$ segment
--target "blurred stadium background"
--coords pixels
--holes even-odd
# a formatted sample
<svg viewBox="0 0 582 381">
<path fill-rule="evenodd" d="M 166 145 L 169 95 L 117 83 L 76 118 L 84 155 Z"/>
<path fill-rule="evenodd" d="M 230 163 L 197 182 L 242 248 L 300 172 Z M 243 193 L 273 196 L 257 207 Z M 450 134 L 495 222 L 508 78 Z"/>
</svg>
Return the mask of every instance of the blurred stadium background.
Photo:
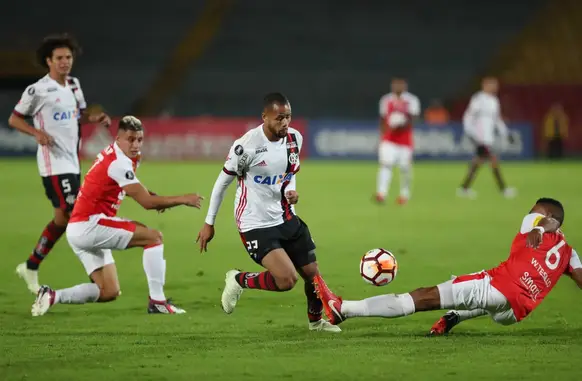
<svg viewBox="0 0 582 381">
<path fill-rule="evenodd" d="M 132 113 L 148 119 L 149 141 L 145 151 L 151 159 L 222 159 L 231 140 L 258 120 L 261 96 L 268 91 L 283 91 L 291 100 L 294 110 L 294 125 L 306 133 L 311 143 L 304 155 L 309 158 L 375 158 L 378 99 L 388 91 L 392 76 L 407 78 L 410 91 L 419 96 L 425 111 L 440 102 L 445 106 L 451 120 L 443 125 L 422 124 L 416 127 L 417 159 L 457 159 L 466 157 L 471 147 L 463 141 L 458 123 L 471 92 L 477 89 L 479 76 L 486 74 L 498 75 L 502 84 L 500 98 L 505 119 L 520 139 L 511 147 L 505 147 L 505 158 L 528 159 L 547 156 L 548 142 L 555 138 L 562 138 L 564 156 L 576 156 L 582 152 L 582 50 L 578 48 L 582 35 L 582 5 L 575 0 L 518 0 L 506 3 L 481 1 L 433 0 L 428 7 L 420 0 L 365 1 L 339 4 L 332 0 L 282 2 L 220 0 L 166 1 L 163 7 L 146 7 L 135 1 L 104 1 L 89 10 L 70 0 L 64 0 L 54 7 L 45 7 L 41 1 L 11 2 L 4 10 L 15 15 L 28 14 L 22 28 L 6 21 L 1 24 L 0 114 L 8 116 L 24 88 L 44 73 L 33 64 L 32 55 L 37 43 L 47 33 L 65 31 L 77 36 L 85 52 L 76 62 L 73 75 L 79 77 L 89 103 L 101 103 L 112 116 Z M 1 119 L 1 156 L 32 155 L 35 148 L 32 139 L 7 129 L 6 117 Z M 104 145 L 86 128 L 85 147 Z M 96 147 L 83 152 L 92 159 Z"/>
<path fill-rule="evenodd" d="M 4 20 L 0 26 L 0 170 L 7 186 L 0 187 L 4 262 L 0 276 L 0 380 L 96 380 L 148 380 L 235 379 L 364 380 L 386 378 L 413 380 L 466 380 L 581 379 L 571 359 L 582 351 L 582 306 L 572 284 L 562 282 L 532 316 L 514 327 L 500 327 L 483 318 L 459 327 L 452 336 L 435 342 L 421 337 L 441 313 L 420 314 L 396 321 L 365 319 L 346 322 L 340 336 L 323 336 L 307 332 L 303 286 L 284 294 L 246 291 L 234 315 L 223 315 L 218 304 L 226 269 L 258 269 L 243 252 L 232 218 L 232 186 L 220 213 L 217 236 L 208 254 L 198 255 L 194 241 L 206 212 L 178 208 L 162 215 L 149 213 L 127 200 L 120 213 L 164 231 L 168 262 L 167 291 L 189 313 L 168 323 L 145 314 L 146 288 L 139 250 L 115 254 L 124 296 L 114 303 L 80 306 L 59 306 L 40 319 L 30 317 L 31 296 L 13 273 L 15 265 L 27 257 L 52 212 L 38 178 L 34 140 L 7 127 L 7 119 L 25 87 L 45 74 L 33 64 L 34 49 L 45 34 L 70 31 L 84 48 L 71 73 L 79 78 L 88 102 L 100 104 L 115 118 L 131 112 L 145 120 L 146 140 L 140 180 L 162 195 L 198 191 L 208 197 L 231 142 L 259 122 L 263 94 L 280 90 L 290 98 L 294 114 L 293 126 L 303 132 L 306 143 L 298 187 L 302 197 L 297 211 L 309 224 L 318 246 L 318 260 L 330 286 L 346 298 L 362 298 L 385 292 L 403 292 L 444 281 L 448 276 L 489 268 L 504 259 L 521 218 L 538 196 L 553 196 L 566 203 L 568 242 L 579 248 L 576 228 L 582 224 L 580 166 L 576 158 L 582 154 L 582 2 L 575 0 L 515 0 L 506 2 L 475 0 L 362 0 L 358 1 L 172 0 L 150 4 L 135 0 L 87 2 L 64 0 L 54 3 L 35 0 L 3 4 Z M 378 103 L 394 76 L 407 78 L 410 91 L 419 97 L 427 119 L 415 126 L 415 174 L 412 200 L 405 208 L 369 203 L 375 188 Z M 506 201 L 497 194 L 489 172 L 477 178 L 478 200 L 458 200 L 454 194 L 474 149 L 464 138 L 460 121 L 466 104 L 485 73 L 500 77 L 502 113 L 517 140 L 501 147 L 508 184 L 517 186 L 519 197 Z M 364 251 L 382 245 L 396 253 L 400 267 L 398 279 L 385 289 L 365 286 L 356 269 Z M 42 266 L 40 280 L 58 288 L 86 281 L 86 275 L 63 239 Z M 82 155 L 89 161 L 112 139 L 101 131 L 84 125 Z M 439 103 L 445 107 L 444 122 L 434 123 L 429 115 Z"/>
</svg>

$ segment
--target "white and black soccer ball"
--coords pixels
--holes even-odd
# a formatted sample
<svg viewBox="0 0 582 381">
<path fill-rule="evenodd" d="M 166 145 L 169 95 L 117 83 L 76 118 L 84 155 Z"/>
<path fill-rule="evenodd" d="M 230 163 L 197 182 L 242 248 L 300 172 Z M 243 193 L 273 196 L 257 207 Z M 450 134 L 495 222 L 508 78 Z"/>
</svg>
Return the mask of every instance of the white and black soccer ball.
<svg viewBox="0 0 582 381">
<path fill-rule="evenodd" d="M 375 286 L 384 286 L 392 282 L 397 275 L 398 265 L 396 258 L 391 252 L 381 248 L 377 248 L 368 251 L 361 259 L 360 264 L 360 274 L 364 281 Z"/>
</svg>

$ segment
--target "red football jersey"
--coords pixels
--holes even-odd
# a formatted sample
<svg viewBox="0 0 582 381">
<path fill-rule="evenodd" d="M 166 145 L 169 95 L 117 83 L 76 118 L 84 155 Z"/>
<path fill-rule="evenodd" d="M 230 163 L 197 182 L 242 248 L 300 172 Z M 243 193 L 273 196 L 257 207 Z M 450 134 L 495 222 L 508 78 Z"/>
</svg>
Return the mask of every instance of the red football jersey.
<svg viewBox="0 0 582 381">
<path fill-rule="evenodd" d="M 384 120 L 385 128 L 382 138 L 383 141 L 389 141 L 396 144 L 412 147 L 413 145 L 413 134 L 411 118 L 420 114 L 420 103 L 417 97 L 410 93 L 404 91 L 399 98 L 394 94 L 390 93 L 382 97 L 380 101 L 379 108 L 380 117 Z M 394 112 L 400 112 L 406 115 L 408 119 L 408 122 L 405 126 L 397 128 L 391 128 L 389 122 L 390 114 Z"/>
<path fill-rule="evenodd" d="M 121 203 L 125 196 L 125 192 L 122 187 L 139 182 L 135 174 L 136 169 L 139 165 L 139 157 L 133 160 L 126 156 L 120 148 L 114 143 L 107 147 L 100 153 L 85 177 L 73 209 L 70 222 L 87 221 L 91 215 L 102 214 L 111 217 L 116 215 Z"/>
<path fill-rule="evenodd" d="M 508 300 L 518 321 L 522 320 L 537 307 L 556 284 L 562 274 L 572 272 L 574 268 L 582 267 L 577 253 L 568 245 L 562 232 L 544 233 L 542 242 L 537 250 L 526 246 L 526 239 L 528 234 L 544 216 L 536 213 L 527 215 L 524 219 L 520 231 L 515 237 L 511 246 L 509 258 L 497 267 L 486 272 L 492 277 L 491 285 L 501 292 Z"/>
</svg>

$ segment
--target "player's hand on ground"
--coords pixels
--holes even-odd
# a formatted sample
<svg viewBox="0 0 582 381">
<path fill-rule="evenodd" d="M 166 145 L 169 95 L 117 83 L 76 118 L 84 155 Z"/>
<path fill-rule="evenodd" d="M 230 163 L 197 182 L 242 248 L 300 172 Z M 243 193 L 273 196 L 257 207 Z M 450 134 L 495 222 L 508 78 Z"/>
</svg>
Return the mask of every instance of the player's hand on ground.
<svg viewBox="0 0 582 381">
<path fill-rule="evenodd" d="M 48 134 L 44 131 L 40 130 L 37 130 L 35 137 L 36 140 L 38 144 L 45 146 L 52 146 L 54 143 L 54 138 Z"/>
<path fill-rule="evenodd" d="M 536 249 L 539 247 L 542 242 L 543 238 L 543 233 L 538 229 L 532 229 L 528 234 L 526 240 L 526 245 L 529 247 Z"/>
<path fill-rule="evenodd" d="M 297 204 L 299 196 L 297 192 L 292 190 L 286 192 L 285 195 L 286 198 L 290 205 L 291 204 Z"/>
<path fill-rule="evenodd" d="M 201 205 L 201 201 L 205 198 L 195 193 L 193 194 L 188 194 L 184 196 L 184 205 L 194 207 L 200 209 Z"/>
<path fill-rule="evenodd" d="M 200 248 L 200 252 L 207 251 L 207 245 L 213 238 L 215 233 L 213 225 L 210 225 L 205 223 L 203 227 L 200 231 L 197 238 L 196 242 L 199 244 Z"/>
</svg>

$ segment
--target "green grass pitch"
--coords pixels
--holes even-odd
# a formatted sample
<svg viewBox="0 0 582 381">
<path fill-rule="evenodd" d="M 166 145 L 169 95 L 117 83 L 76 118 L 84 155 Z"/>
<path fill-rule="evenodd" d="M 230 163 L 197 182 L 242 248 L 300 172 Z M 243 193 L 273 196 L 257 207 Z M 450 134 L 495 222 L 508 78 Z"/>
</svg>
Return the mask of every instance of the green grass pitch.
<svg viewBox="0 0 582 381">
<path fill-rule="evenodd" d="M 302 283 L 286 294 L 251 290 L 245 291 L 233 315 L 225 316 L 219 305 L 225 272 L 232 268 L 259 270 L 243 249 L 233 221 L 233 183 L 218 218 L 217 233 L 208 253 L 200 255 L 194 241 L 203 222 L 210 192 L 222 163 L 144 163 L 137 174 L 149 188 L 163 195 L 197 191 L 207 196 L 203 210 L 177 208 L 164 214 L 143 211 L 134 201 L 127 199 L 119 213 L 164 231 L 167 265 L 166 293 L 189 312 L 182 316 L 153 316 L 146 314 L 147 288 L 139 249 L 115 253 L 123 295 L 114 303 L 77 306 L 58 305 L 43 317 L 31 318 L 30 307 L 34 299 L 14 273 L 15 266 L 26 258 L 51 215 L 33 160 L 2 160 L 0 198 L 2 245 L 0 273 L 0 380 L 257 380 L 282 379 L 303 380 L 520 380 L 580 380 L 575 359 L 582 354 L 582 294 L 569 279 L 563 279 L 539 308 L 522 323 L 509 327 L 500 327 L 485 317 L 461 324 L 448 337 L 428 339 L 423 336 L 441 313 L 425 313 L 394 320 L 375 318 L 346 321 L 341 334 L 308 332 Z M 491 267 L 507 257 L 510 242 L 536 197 L 549 196 L 562 200 L 566 207 L 565 232 L 571 246 L 582 247 L 579 228 L 582 224 L 582 181 L 579 164 L 504 163 L 504 175 L 520 192 L 516 199 L 506 200 L 496 191 L 489 168 L 483 168 L 477 179 L 478 200 L 456 199 L 455 190 L 465 172 L 466 164 L 422 163 L 415 165 L 413 199 L 405 208 L 394 205 L 398 182 L 393 182 L 389 203 L 381 207 L 370 202 L 375 188 L 376 167 L 374 163 L 304 161 L 297 183 L 300 201 L 296 211 L 309 225 L 317 245 L 320 268 L 330 287 L 345 298 L 354 299 L 434 285 L 457 275 Z M 41 267 L 41 282 L 60 288 L 88 281 L 81 266 L 63 238 Z M 366 250 L 381 246 L 394 252 L 400 264 L 399 274 L 391 285 L 379 289 L 365 284 L 358 274 L 359 258 Z"/>
</svg>

